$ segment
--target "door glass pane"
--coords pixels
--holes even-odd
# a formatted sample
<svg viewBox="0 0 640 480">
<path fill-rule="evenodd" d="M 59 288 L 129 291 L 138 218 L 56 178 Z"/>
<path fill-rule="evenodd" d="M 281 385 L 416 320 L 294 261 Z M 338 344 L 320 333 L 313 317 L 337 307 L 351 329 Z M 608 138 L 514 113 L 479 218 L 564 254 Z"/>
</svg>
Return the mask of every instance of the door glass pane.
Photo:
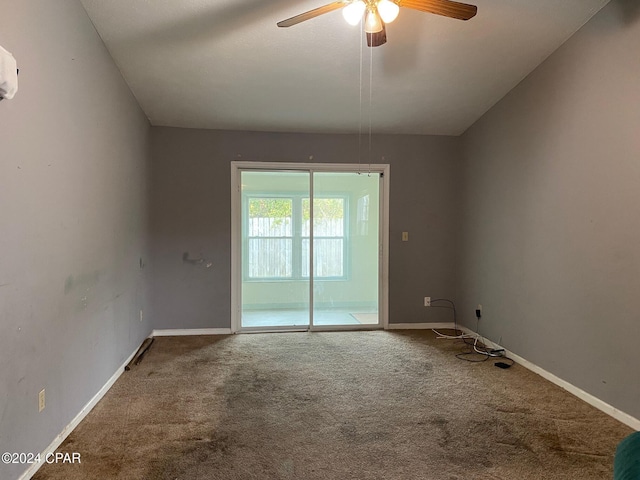
<svg viewBox="0 0 640 480">
<path fill-rule="evenodd" d="M 314 239 L 314 275 L 318 278 L 326 279 L 331 278 L 343 278 L 345 274 L 344 264 L 345 232 L 346 219 L 345 212 L 346 197 L 337 197 L 323 198 L 314 193 L 313 231 Z M 310 213 L 310 204 L 309 199 L 303 199 L 303 276 L 308 277 L 309 257 Z"/>
<path fill-rule="evenodd" d="M 248 279 L 256 279 L 292 278 L 293 240 L 292 199 L 263 196 L 256 192 L 257 197 L 247 195 L 248 211 Z"/>
<path fill-rule="evenodd" d="M 314 188 L 313 219 L 314 290 L 313 299 L 314 325 L 379 325 L 378 307 L 379 280 L 379 192 L 380 174 L 334 173 L 319 172 L 313 175 Z M 308 265 L 309 247 L 303 242 L 303 254 Z M 303 234 L 308 242 L 309 230 L 305 227 Z"/>
<path fill-rule="evenodd" d="M 309 199 L 309 172 L 270 172 L 242 171 L 241 175 L 242 217 L 242 301 L 241 324 L 243 328 L 256 327 L 293 327 L 309 325 L 310 299 L 308 271 L 308 237 L 303 239 L 303 202 Z M 306 263 L 302 261 L 305 240 L 307 244 Z"/>
</svg>

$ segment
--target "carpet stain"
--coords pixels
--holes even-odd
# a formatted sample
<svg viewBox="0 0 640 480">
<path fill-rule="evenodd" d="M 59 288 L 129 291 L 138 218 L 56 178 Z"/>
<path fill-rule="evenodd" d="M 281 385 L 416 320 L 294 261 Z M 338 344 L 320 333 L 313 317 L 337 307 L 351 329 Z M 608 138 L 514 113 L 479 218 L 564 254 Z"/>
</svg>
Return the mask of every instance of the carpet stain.
<svg viewBox="0 0 640 480">
<path fill-rule="evenodd" d="M 438 416 L 430 420 L 431 425 L 432 425 L 438 429 L 440 434 L 440 439 L 438 443 L 441 448 L 447 448 L 451 442 L 451 433 L 449 429 L 449 420 L 441 416 Z"/>
</svg>

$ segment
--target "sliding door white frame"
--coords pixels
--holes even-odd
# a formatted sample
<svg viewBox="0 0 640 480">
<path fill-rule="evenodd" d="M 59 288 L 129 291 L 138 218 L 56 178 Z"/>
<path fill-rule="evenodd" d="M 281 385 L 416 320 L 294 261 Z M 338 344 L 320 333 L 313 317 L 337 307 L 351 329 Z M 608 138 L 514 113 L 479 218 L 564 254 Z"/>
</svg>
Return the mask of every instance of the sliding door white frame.
<svg viewBox="0 0 640 480">
<path fill-rule="evenodd" d="M 367 328 L 388 328 L 388 300 L 389 284 L 388 280 L 389 234 L 389 200 L 390 168 L 389 164 L 373 164 L 369 165 L 347 164 L 332 164 L 269 162 L 232 161 L 231 166 L 231 328 L 234 333 L 281 331 L 332 330 L 354 330 L 354 325 L 330 326 L 314 326 L 310 317 L 310 327 L 276 327 L 264 329 L 241 328 L 242 291 L 241 210 L 241 174 L 242 170 L 257 171 L 305 171 L 310 173 L 312 178 L 314 172 L 361 172 L 364 176 L 370 172 L 381 174 L 379 238 L 379 309 L 380 323 Z M 367 329 L 366 324 L 356 329 Z M 313 284 L 311 283 L 311 296 L 313 293 Z M 313 259 L 313 251 L 309 256 Z"/>
</svg>

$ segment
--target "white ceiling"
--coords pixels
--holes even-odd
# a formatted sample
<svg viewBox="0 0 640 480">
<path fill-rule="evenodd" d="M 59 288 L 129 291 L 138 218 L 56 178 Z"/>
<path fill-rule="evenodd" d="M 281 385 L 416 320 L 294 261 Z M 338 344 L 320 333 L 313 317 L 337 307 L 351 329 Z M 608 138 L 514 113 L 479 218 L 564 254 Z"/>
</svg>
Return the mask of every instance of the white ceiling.
<svg viewBox="0 0 640 480">
<path fill-rule="evenodd" d="M 402 8 L 398 20 L 387 26 L 388 44 L 372 49 L 363 46 L 362 83 L 360 79 L 361 44 L 366 43 L 360 27 L 349 27 L 339 10 L 289 28 L 276 28 L 276 22 L 330 2 L 320 0 L 81 0 L 119 68 L 153 125 L 238 130 L 345 133 L 369 130 L 369 81 L 372 77 L 371 118 L 373 132 L 386 133 L 460 135 L 610 0 L 476 0 L 478 15 L 467 22 Z"/>
</svg>

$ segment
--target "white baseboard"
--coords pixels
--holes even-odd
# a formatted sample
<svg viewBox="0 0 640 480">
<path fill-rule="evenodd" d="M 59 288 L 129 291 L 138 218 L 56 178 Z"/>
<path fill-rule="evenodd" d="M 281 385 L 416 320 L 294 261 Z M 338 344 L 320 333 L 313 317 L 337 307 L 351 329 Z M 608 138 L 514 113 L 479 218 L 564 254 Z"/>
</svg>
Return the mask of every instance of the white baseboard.
<svg viewBox="0 0 640 480">
<path fill-rule="evenodd" d="M 454 329 L 454 322 L 441 322 L 439 323 L 389 323 L 386 330 L 398 330 L 421 329 Z"/>
<path fill-rule="evenodd" d="M 209 335 L 228 335 L 232 334 L 231 328 L 206 328 L 204 329 L 169 329 L 153 330 L 152 336 L 156 337 L 173 336 L 186 336 Z"/>
<path fill-rule="evenodd" d="M 74 418 L 51 443 L 41 454 L 41 458 L 45 459 L 48 454 L 55 452 L 67 437 L 90 412 L 119 378 L 125 370 L 125 366 L 130 362 L 138 351 L 138 346 L 133 352 L 118 368 L 114 374 L 109 378 L 105 384 L 81 410 Z M 31 464 L 29 468 L 20 476 L 18 480 L 29 480 L 39 470 L 43 463 L 43 461 Z"/>
<path fill-rule="evenodd" d="M 506 355 L 517 363 L 567 391 L 582 400 L 635 430 L 640 432 L 640 420 L 612 406 L 596 397 L 549 372 L 531 362 L 484 337 L 480 336 L 480 339 L 484 345 L 494 349 L 504 349 Z M 475 335 L 475 332 L 468 328 L 460 326 L 460 329 L 467 333 Z"/>
</svg>

